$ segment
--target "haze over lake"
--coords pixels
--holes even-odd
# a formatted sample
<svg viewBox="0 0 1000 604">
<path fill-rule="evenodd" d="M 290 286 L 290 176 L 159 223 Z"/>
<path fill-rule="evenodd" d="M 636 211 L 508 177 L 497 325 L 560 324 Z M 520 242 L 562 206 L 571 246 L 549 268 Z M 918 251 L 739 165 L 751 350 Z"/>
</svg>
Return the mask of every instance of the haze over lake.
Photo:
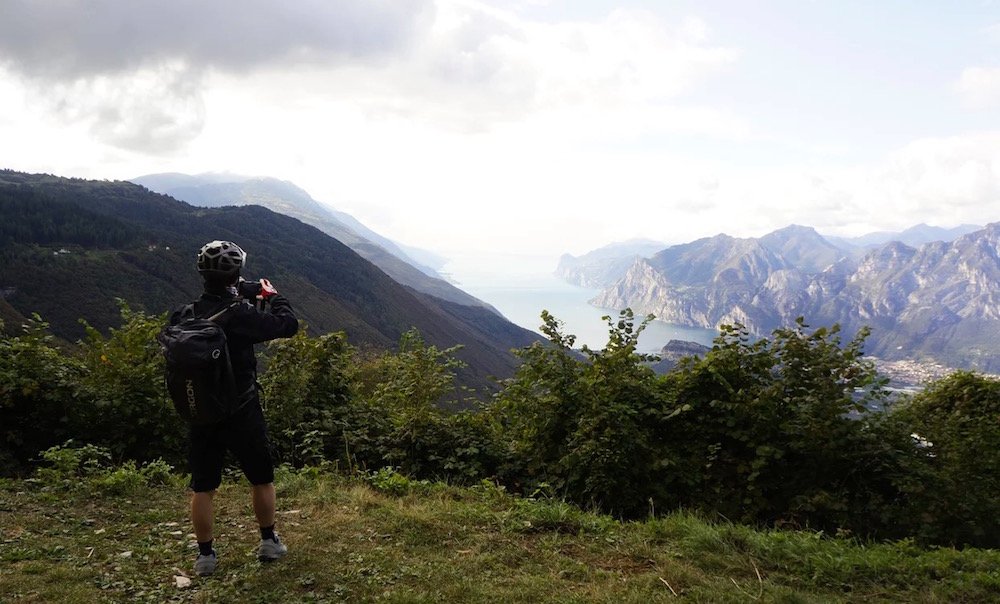
<svg viewBox="0 0 1000 604">
<path fill-rule="evenodd" d="M 541 311 L 546 309 L 564 324 L 563 331 L 577 336 L 576 347 L 586 345 L 595 349 L 604 347 L 608 339 L 608 325 L 601 317 L 607 315 L 617 317 L 620 309 L 601 309 L 587 303 L 600 291 L 568 284 L 552 274 L 557 260 L 551 257 L 516 254 L 482 256 L 465 254 L 449 261 L 441 272 L 451 278 L 464 291 L 492 305 L 513 323 L 540 333 Z M 656 353 L 671 339 L 691 341 L 710 346 L 718 331 L 669 324 L 661 321 L 653 321 L 640 336 L 639 352 Z"/>
</svg>

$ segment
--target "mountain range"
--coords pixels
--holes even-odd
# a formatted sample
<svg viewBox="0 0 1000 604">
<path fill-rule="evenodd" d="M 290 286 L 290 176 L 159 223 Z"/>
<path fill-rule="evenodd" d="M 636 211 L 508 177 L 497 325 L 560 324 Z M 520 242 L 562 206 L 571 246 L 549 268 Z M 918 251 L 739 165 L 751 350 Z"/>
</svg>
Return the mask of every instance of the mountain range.
<svg viewBox="0 0 1000 604">
<path fill-rule="evenodd" d="M 638 313 L 651 313 L 668 323 L 713 328 L 721 324 L 742 323 L 755 335 L 766 335 L 778 327 L 791 325 L 799 315 L 815 326 L 838 323 L 850 334 L 866 325 L 873 329 L 865 350 L 885 359 L 928 359 L 954 366 L 992 372 L 1000 371 L 1000 222 L 949 239 L 928 242 L 916 247 L 894 240 L 859 253 L 856 248 L 836 244 L 808 227 L 792 225 L 759 238 L 737 238 L 722 234 L 663 249 L 648 257 L 633 258 L 631 265 L 591 302 L 603 308 L 631 308 Z"/>
<path fill-rule="evenodd" d="M 827 240 L 836 245 L 845 249 L 859 248 L 866 249 L 880 246 L 893 241 L 897 241 L 913 247 L 936 241 L 951 241 L 960 236 L 982 229 L 980 225 L 965 224 L 950 228 L 945 228 L 920 224 L 900 232 L 882 231 L 869 233 L 858 237 L 848 238 L 825 236 Z"/>
<path fill-rule="evenodd" d="M 346 245 L 315 227 L 257 205 L 199 208 L 128 182 L 92 181 L 6 171 L 0 171 L 0 301 L 0 317 L 9 326 L 21 325 L 31 313 L 39 313 L 57 336 L 70 342 L 83 336 L 81 318 L 101 330 L 120 324 L 116 298 L 151 313 L 162 313 L 200 295 L 201 285 L 194 263 L 198 249 L 207 241 L 222 239 L 235 241 L 248 251 L 247 278 L 268 277 L 292 301 L 297 313 L 313 334 L 344 330 L 354 346 L 379 350 L 392 348 L 403 332 L 416 327 L 428 343 L 440 347 L 463 346 L 458 355 L 468 366 L 459 373 L 460 383 L 488 389 L 491 376 L 510 376 L 518 361 L 510 351 L 539 340 L 540 336 L 513 324 L 481 304 L 463 304 L 431 295 L 399 283 Z"/>
<path fill-rule="evenodd" d="M 564 253 L 560 258 L 555 274 L 568 282 L 585 287 L 599 288 L 610 285 L 623 275 L 637 258 L 650 256 L 667 247 L 667 244 L 657 241 L 645 239 L 636 239 L 613 243 L 597 249 L 578 257 Z"/>
<path fill-rule="evenodd" d="M 346 245 L 384 271 L 397 282 L 438 298 L 465 305 L 480 306 L 494 310 L 491 306 L 447 282 L 431 264 L 441 267 L 443 260 L 430 252 L 400 245 L 366 227 L 353 217 L 316 201 L 307 192 L 291 182 L 265 177 L 253 177 L 214 173 L 191 175 L 176 173 L 158 173 L 132 178 L 131 182 L 195 206 L 212 207 L 258 205 L 297 219 L 317 228 Z"/>
</svg>

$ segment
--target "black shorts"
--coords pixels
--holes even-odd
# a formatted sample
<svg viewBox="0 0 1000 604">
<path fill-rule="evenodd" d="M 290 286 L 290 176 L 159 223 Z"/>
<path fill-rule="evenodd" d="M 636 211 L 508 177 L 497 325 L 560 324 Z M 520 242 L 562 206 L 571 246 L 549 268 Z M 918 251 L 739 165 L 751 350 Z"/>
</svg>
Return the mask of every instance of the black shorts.
<svg viewBox="0 0 1000 604">
<path fill-rule="evenodd" d="M 196 492 L 206 492 L 214 490 L 220 486 L 226 450 L 232 452 L 248 481 L 253 485 L 269 484 L 274 481 L 273 462 L 264 419 L 259 400 L 255 397 L 232 416 L 217 424 L 206 426 L 192 426 L 190 432 L 189 465 L 191 476 L 190 488 Z"/>
</svg>

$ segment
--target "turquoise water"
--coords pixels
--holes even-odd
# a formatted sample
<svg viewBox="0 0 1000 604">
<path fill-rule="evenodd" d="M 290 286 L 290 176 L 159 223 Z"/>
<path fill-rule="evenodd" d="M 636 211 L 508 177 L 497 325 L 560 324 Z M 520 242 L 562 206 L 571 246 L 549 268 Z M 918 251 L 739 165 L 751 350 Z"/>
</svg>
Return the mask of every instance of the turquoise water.
<svg viewBox="0 0 1000 604">
<path fill-rule="evenodd" d="M 577 335 L 576 347 L 585 345 L 595 349 L 604 347 L 608 339 L 608 326 L 601 316 L 610 315 L 617 321 L 618 309 L 613 310 L 596 308 L 586 302 L 599 294 L 598 290 L 579 287 L 565 283 L 554 276 L 542 277 L 535 275 L 523 285 L 505 283 L 496 285 L 482 284 L 458 285 L 472 295 L 491 304 L 513 323 L 540 333 L 541 310 L 547 310 L 564 324 L 563 333 Z M 639 352 L 656 353 L 671 339 L 685 340 L 710 345 L 717 332 L 712 330 L 674 325 L 654 320 L 639 337 Z"/>
</svg>

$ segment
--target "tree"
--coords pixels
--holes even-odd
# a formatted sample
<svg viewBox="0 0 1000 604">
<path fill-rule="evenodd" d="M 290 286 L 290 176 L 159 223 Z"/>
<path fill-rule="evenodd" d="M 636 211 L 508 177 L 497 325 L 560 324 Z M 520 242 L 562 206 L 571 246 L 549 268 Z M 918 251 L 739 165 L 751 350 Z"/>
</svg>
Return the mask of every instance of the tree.
<svg viewBox="0 0 1000 604">
<path fill-rule="evenodd" d="M 895 419 L 911 432 L 911 445 L 919 454 L 919 465 L 911 462 L 911 467 L 922 473 L 923 481 L 906 483 L 911 510 L 912 533 L 929 542 L 996 547 L 1000 542 L 1000 526 L 996 523 L 1000 512 L 1000 380 L 961 370 L 928 385 L 909 402 L 892 412 Z"/>
<path fill-rule="evenodd" d="M 40 451 L 63 442 L 70 436 L 69 420 L 74 398 L 74 385 L 83 371 L 77 359 L 69 358 L 56 347 L 53 336 L 48 332 L 48 324 L 34 314 L 21 335 L 13 336 L 0 328 L 0 474 L 12 474 L 24 469 L 27 463 Z"/>
<path fill-rule="evenodd" d="M 626 308 L 615 321 L 608 317 L 609 339 L 605 348 L 596 352 L 584 346 L 580 355 L 573 351 L 574 336 L 562 334 L 561 325 L 549 312 L 542 312 L 543 330 L 549 338 L 551 345 L 535 344 L 519 353 L 524 362 L 513 379 L 508 381 L 496 404 L 496 410 L 508 432 L 508 448 L 520 464 L 510 470 L 518 473 L 516 480 L 531 488 L 546 485 L 573 501 L 625 516 L 633 516 L 647 509 L 650 496 L 655 487 L 648 480 L 653 455 L 649 420 L 660 404 L 657 377 L 646 364 L 652 357 L 636 353 L 639 335 L 653 316 L 636 325 L 632 310 Z"/>
<path fill-rule="evenodd" d="M 863 359 L 862 348 L 868 330 L 862 330 L 844 346 L 837 326 L 812 330 L 800 318 L 794 327 L 775 330 L 772 337 L 752 341 L 744 326 L 726 326 L 705 358 L 686 360 L 667 377 L 673 405 L 661 419 L 664 466 L 662 483 L 673 486 L 674 493 L 663 493 L 669 505 L 691 504 L 736 520 L 755 522 L 785 522 L 833 527 L 849 526 L 855 522 L 852 506 L 864 482 L 865 453 L 876 443 L 864 417 L 868 406 L 881 401 L 886 394 L 872 363 Z"/>
<path fill-rule="evenodd" d="M 186 458 L 186 425 L 176 412 L 166 390 L 164 360 L 155 336 L 166 322 L 166 316 L 150 315 L 131 309 L 125 301 L 118 299 L 122 322 L 121 327 L 110 329 L 107 336 L 85 323 L 86 337 L 80 343 L 82 373 L 76 388 L 76 401 L 71 413 L 71 421 L 74 437 L 84 442 L 105 447 L 117 458 L 146 461 L 162 458 L 174 464 L 181 464 Z"/>
</svg>

